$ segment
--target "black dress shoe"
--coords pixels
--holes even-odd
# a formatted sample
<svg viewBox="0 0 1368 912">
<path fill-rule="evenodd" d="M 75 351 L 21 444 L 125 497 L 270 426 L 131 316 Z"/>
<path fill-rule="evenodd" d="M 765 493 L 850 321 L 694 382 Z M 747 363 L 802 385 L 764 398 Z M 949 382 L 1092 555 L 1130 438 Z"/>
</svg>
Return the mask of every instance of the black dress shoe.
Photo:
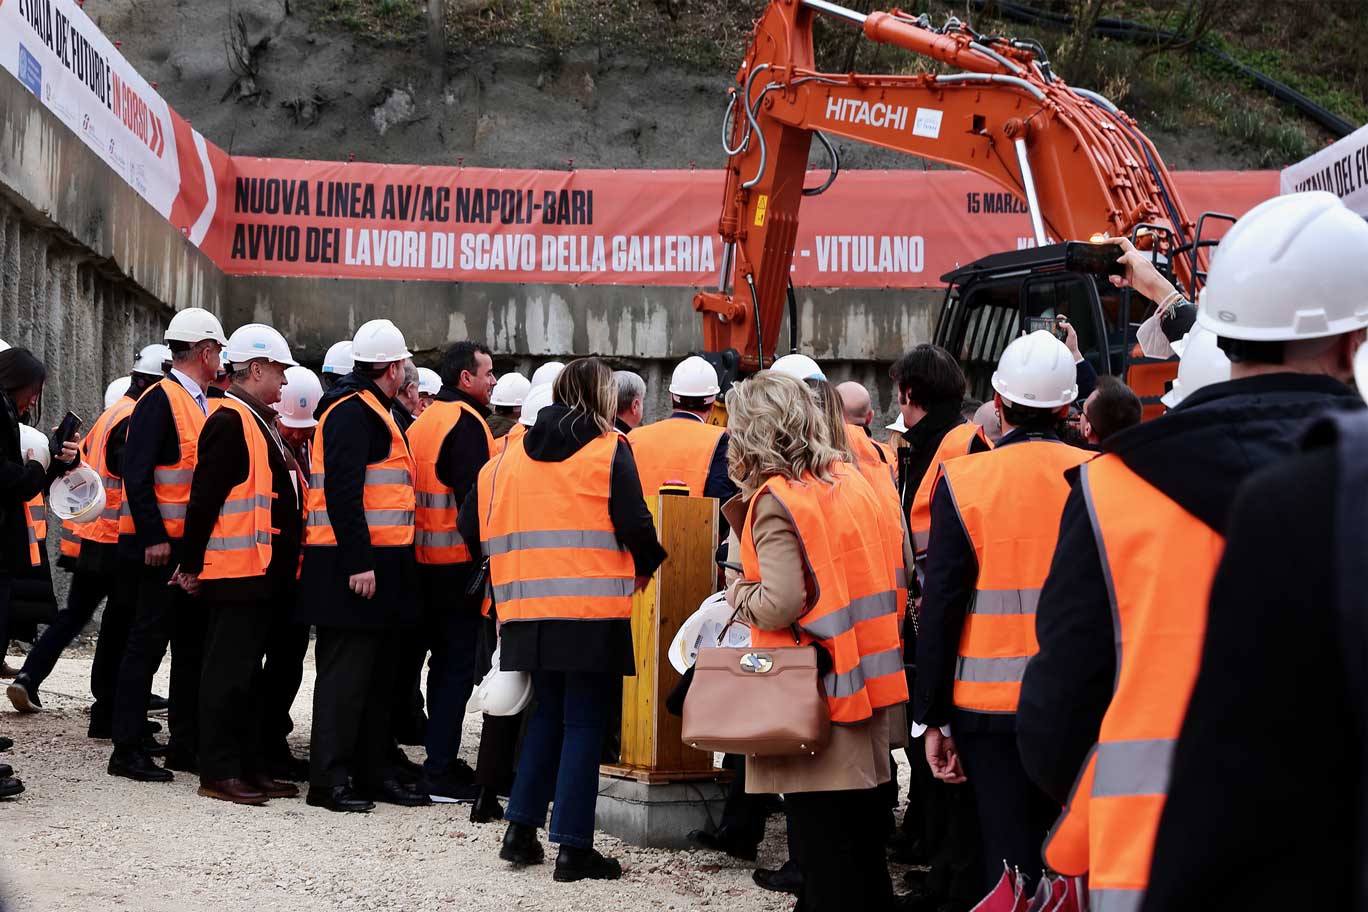
<svg viewBox="0 0 1368 912">
<path fill-rule="evenodd" d="M 480 788 L 472 783 L 462 782 L 457 776 L 449 774 L 441 776 L 425 776 L 415 785 L 415 791 L 427 795 L 435 803 L 452 803 L 473 802 L 480 795 Z"/>
<path fill-rule="evenodd" d="M 540 864 L 544 861 L 544 849 L 537 837 L 535 827 L 515 822 L 510 822 L 504 836 L 499 853 L 501 859 L 521 866 Z"/>
<path fill-rule="evenodd" d="M 21 781 L 15 778 L 10 777 L 8 778 L 0 778 L 0 799 L 11 798 L 23 792 L 25 788 Z"/>
<path fill-rule="evenodd" d="M 13 740 L 7 737 L 0 736 L 0 752 L 8 751 L 12 748 L 14 744 Z"/>
<path fill-rule="evenodd" d="M 407 785 L 415 785 L 424 777 L 422 766 L 409 759 L 405 752 L 396 745 L 391 753 L 390 764 L 393 770 L 394 778 Z"/>
<path fill-rule="evenodd" d="M 169 702 L 166 697 L 150 693 L 146 712 L 149 714 L 164 714 L 168 712 L 169 708 Z"/>
<path fill-rule="evenodd" d="M 408 807 L 428 806 L 432 803 L 427 795 L 413 791 L 397 780 L 391 779 L 365 789 L 364 793 L 366 797 L 376 802 Z"/>
<path fill-rule="evenodd" d="M 472 823 L 487 823 L 502 820 L 504 815 L 503 808 L 499 802 L 494 789 L 487 787 L 480 787 L 480 792 L 472 808 L 470 818 Z"/>
<path fill-rule="evenodd" d="M 150 734 L 146 734 L 140 749 L 149 756 L 158 757 L 165 757 L 168 750 L 168 746 L 158 741 Z"/>
<path fill-rule="evenodd" d="M 553 874 L 553 880 L 560 882 L 573 882 L 586 879 L 603 880 L 614 880 L 620 878 L 623 872 L 620 863 L 615 859 L 604 856 L 593 848 L 584 849 L 561 845 Z"/>
<path fill-rule="evenodd" d="M 164 764 L 166 769 L 198 775 L 199 771 L 197 756 L 183 751 L 174 750 L 167 747 L 165 751 L 165 757 Z"/>
<path fill-rule="evenodd" d="M 778 869 L 770 869 L 758 868 L 753 873 L 753 881 L 763 889 L 775 892 L 787 893 L 797 896 L 801 895 L 803 883 L 803 878 L 795 862 L 791 859 Z"/>
<path fill-rule="evenodd" d="M 171 782 L 174 778 L 172 772 L 159 766 L 149 757 L 139 751 L 127 750 L 116 748 L 110 758 L 107 769 L 108 774 L 143 782 Z"/>
<path fill-rule="evenodd" d="M 7 694 L 10 701 L 16 710 L 22 713 L 40 712 L 43 708 L 38 695 L 38 689 L 32 682 L 28 675 L 21 671 L 7 687 Z"/>
<path fill-rule="evenodd" d="M 308 761 L 289 754 L 275 757 L 267 762 L 267 773 L 274 779 L 293 782 L 308 782 L 310 765 Z"/>
<path fill-rule="evenodd" d="M 758 844 L 738 841 L 725 826 L 715 830 L 693 830 L 687 836 L 688 841 L 703 849 L 723 852 L 732 857 L 748 861 L 755 861 L 758 853 Z"/>
<path fill-rule="evenodd" d="M 306 803 L 311 806 L 319 807 L 336 812 L 368 812 L 374 808 L 374 803 L 357 795 L 347 786 L 336 786 L 329 788 L 310 787 L 306 797 Z"/>
<path fill-rule="evenodd" d="M 13 778 L 13 768 L 8 764 L 0 764 L 0 779 L 9 778 Z"/>
</svg>

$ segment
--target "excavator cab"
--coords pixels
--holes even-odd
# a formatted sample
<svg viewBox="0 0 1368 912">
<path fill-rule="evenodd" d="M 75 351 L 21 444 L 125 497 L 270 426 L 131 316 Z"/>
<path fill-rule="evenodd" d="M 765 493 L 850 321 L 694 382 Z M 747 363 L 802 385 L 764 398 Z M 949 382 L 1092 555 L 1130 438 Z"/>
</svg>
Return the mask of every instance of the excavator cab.
<svg viewBox="0 0 1368 912">
<path fill-rule="evenodd" d="M 1098 373 L 1118 376 L 1132 385 L 1145 403 L 1146 418 L 1163 411 L 1156 398 L 1163 393 L 1163 383 L 1175 374 L 1175 362 L 1167 361 L 1157 373 L 1138 353 L 1136 335 L 1139 323 L 1153 311 L 1154 304 L 1134 291 L 1116 289 L 1104 278 L 1065 269 L 1065 244 L 1060 243 L 990 255 L 942 276 L 948 287 L 936 323 L 933 341 L 957 356 L 968 378 L 970 395 L 984 400 L 992 395 L 990 377 L 1005 347 L 1037 318 L 1067 317 L 1077 333 L 1080 351 Z M 1156 254 L 1161 270 L 1167 271 L 1167 260 Z"/>
</svg>

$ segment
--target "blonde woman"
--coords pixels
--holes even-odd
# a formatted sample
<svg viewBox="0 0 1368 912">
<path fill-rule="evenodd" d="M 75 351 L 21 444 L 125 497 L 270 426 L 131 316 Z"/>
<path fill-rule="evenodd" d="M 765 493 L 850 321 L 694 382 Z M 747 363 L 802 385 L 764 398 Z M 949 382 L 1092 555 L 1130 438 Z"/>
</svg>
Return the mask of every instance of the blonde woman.
<svg viewBox="0 0 1368 912">
<path fill-rule="evenodd" d="M 535 831 L 546 824 L 548 805 L 555 799 L 548 837 L 561 845 L 554 872 L 555 881 L 620 878 L 621 865 L 592 849 L 602 726 L 619 678 L 635 672 L 631 627 L 632 598 L 665 559 L 642 494 L 630 447 L 613 428 L 619 390 L 610 369 L 595 357 L 568 364 L 553 382 L 554 403 L 538 411 L 535 425 L 486 464 L 459 514 L 458 529 L 477 562 L 488 556 L 494 609 L 500 624 L 500 668 L 531 673 L 537 703 L 524 741 L 506 817 L 510 821 L 499 856 L 517 865 L 541 864 L 545 853 Z"/>
<path fill-rule="evenodd" d="M 728 470 L 743 493 L 725 507 L 740 534 L 742 574 L 727 593 L 739 619 L 750 625 L 755 646 L 775 648 L 803 643 L 817 646 L 832 727 L 829 746 L 812 756 L 747 758 L 747 792 L 785 794 L 794 857 L 804 878 L 800 907 L 809 912 L 855 908 L 885 910 L 893 900 L 883 849 L 886 813 L 876 789 L 891 778 L 889 754 L 907 697 L 900 641 L 901 608 L 883 540 L 876 494 L 834 445 L 812 391 L 799 380 L 763 371 L 732 389 L 727 401 L 732 438 Z"/>
</svg>

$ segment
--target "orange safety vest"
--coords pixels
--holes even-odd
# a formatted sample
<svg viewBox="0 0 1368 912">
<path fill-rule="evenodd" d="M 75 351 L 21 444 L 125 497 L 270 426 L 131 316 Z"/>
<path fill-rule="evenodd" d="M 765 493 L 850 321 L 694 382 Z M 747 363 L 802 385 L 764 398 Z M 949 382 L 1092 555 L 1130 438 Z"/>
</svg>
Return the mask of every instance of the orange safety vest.
<svg viewBox="0 0 1368 912">
<path fill-rule="evenodd" d="M 61 556 L 75 559 L 79 557 L 82 539 L 79 533 L 79 525 L 69 520 L 62 520 L 59 527 L 59 551 Z"/>
<path fill-rule="evenodd" d="M 881 540 L 889 554 L 889 561 L 895 575 L 899 606 L 907 606 L 908 574 L 904 564 L 903 547 L 906 533 L 902 514 L 900 497 L 896 485 L 896 475 L 892 463 L 886 461 L 879 446 L 859 425 L 847 425 L 847 436 L 856 458 L 855 466 L 871 487 L 879 502 L 882 527 Z"/>
<path fill-rule="evenodd" d="M 154 494 L 167 536 L 172 539 L 182 538 L 194 467 L 197 463 L 198 438 L 207 417 L 190 393 L 173 379 L 164 378 L 147 391 L 160 387 L 168 400 L 178 441 L 178 458 L 175 463 L 154 468 Z M 135 535 L 136 529 L 127 499 L 123 498 L 120 507 L 118 535 Z M 143 402 L 147 396 L 145 392 L 138 402 Z"/>
<path fill-rule="evenodd" d="M 45 501 L 41 492 L 31 500 L 26 502 L 24 511 L 30 564 L 36 568 L 41 566 L 42 560 L 42 549 L 46 541 L 47 531 L 47 517 Z"/>
<path fill-rule="evenodd" d="M 919 560 L 924 557 L 929 539 L 931 498 L 935 483 L 939 476 L 941 464 L 951 459 L 971 453 L 974 439 L 978 438 L 991 450 L 991 445 L 981 427 L 971 422 L 966 422 L 953 428 L 944 435 L 915 493 L 909 512 L 908 524 L 912 535 L 915 552 Z"/>
<path fill-rule="evenodd" d="M 645 498 L 652 498 L 668 483 L 679 483 L 686 487 L 690 496 L 703 497 L 710 467 L 719 443 L 726 432 L 725 428 L 689 418 L 671 418 L 633 429 L 628 435 L 636 462 Z"/>
<path fill-rule="evenodd" d="M 437 463 L 442 446 L 449 433 L 464 418 L 476 421 L 485 434 L 485 460 L 494 449 L 494 439 L 486 422 L 476 409 L 461 401 L 450 402 L 437 400 L 432 402 L 409 428 L 408 437 L 416 466 L 416 515 L 415 554 L 418 562 L 424 564 L 458 564 L 472 561 L 470 550 L 456 529 L 457 514 L 460 506 L 452 489 L 437 477 Z"/>
<path fill-rule="evenodd" d="M 489 579 L 500 622 L 552 619 L 590 620 L 631 618 L 635 578 L 634 559 L 618 540 L 609 510 L 612 464 L 620 436 L 609 431 L 561 463 L 533 462 L 522 446 L 511 446 L 481 469 L 477 484 L 483 554 L 489 559 Z"/>
<path fill-rule="evenodd" d="M 1065 808 L 1044 846 L 1044 858 L 1058 873 L 1088 875 L 1092 909 L 1102 912 L 1137 909 L 1143 904 L 1155 838 L 1167 792 L 1171 758 L 1200 667 L 1211 585 L 1224 548 L 1224 538 L 1130 470 L 1116 455 L 1103 455 L 1084 466 L 1079 477 L 1111 594 L 1118 667 L 1113 696 L 1101 724 L 1098 743 L 1089 754 Z"/>
<path fill-rule="evenodd" d="M 946 461 L 941 468 L 962 524 L 973 545 L 979 568 L 974 595 L 962 629 L 952 699 L 957 708 L 973 712 L 1008 714 L 1017 712 L 1022 679 L 1028 659 L 1039 650 L 1035 630 L 1036 606 L 1054 554 L 1063 507 L 1070 488 L 1063 472 L 1091 458 L 1093 453 L 1052 440 L 1029 440 L 993 450 Z"/>
<path fill-rule="evenodd" d="M 260 420 L 249 406 L 230 396 L 219 400 L 219 408 L 237 412 L 241 421 L 248 455 L 247 477 L 228 492 L 206 544 L 201 579 L 209 580 L 256 577 L 265 573 L 270 564 L 272 552 L 272 535 L 281 531 L 272 526 L 272 505 L 276 496 L 273 490 L 267 438 L 260 425 Z"/>
<path fill-rule="evenodd" d="M 765 491 L 778 499 L 792 520 L 815 591 L 808 595 L 812 606 L 795 622 L 802 644 L 819 643 L 832 656 L 833 668 L 823 681 L 832 723 L 851 724 L 870 719 L 875 710 L 905 702 L 908 696 L 901 641 L 902 608 L 887 560 L 883 524 L 872 530 L 868 517 L 880 514 L 877 496 L 856 470 L 844 462 L 832 467 L 833 483 L 824 483 L 810 476 L 793 482 L 776 475 L 765 482 L 751 501 L 741 536 L 743 577 L 754 582 L 761 578 L 753 531 L 754 504 Z M 762 648 L 793 646 L 793 633 L 752 628 L 752 645 Z"/>
<path fill-rule="evenodd" d="M 894 473 L 896 484 L 897 468 L 897 457 L 895 448 L 886 443 L 869 438 L 871 443 L 874 445 L 882 456 L 884 461 Z"/>
<path fill-rule="evenodd" d="M 100 477 L 105 493 L 105 508 L 95 520 L 79 525 L 72 524 L 72 528 L 81 539 L 104 544 L 116 544 L 119 533 L 119 520 L 123 498 L 123 486 L 121 477 L 113 475 L 108 463 L 108 451 L 111 434 L 116 426 L 130 416 L 137 402 L 125 395 L 97 418 L 82 445 L 85 460 Z"/>
<path fill-rule="evenodd" d="M 383 420 L 391 435 L 391 444 L 387 455 L 379 461 L 366 466 L 363 493 L 363 508 L 371 545 L 375 547 L 404 547 L 414 542 L 416 504 L 413 484 L 416 468 L 406 440 L 391 415 L 368 389 L 338 398 L 320 417 L 314 432 L 306 494 L 305 546 L 336 546 L 337 542 L 327 510 L 325 488 L 325 460 L 323 428 L 327 419 L 339 403 L 357 396 Z"/>
<path fill-rule="evenodd" d="M 524 437 L 528 430 L 527 426 L 520 423 L 514 425 L 507 434 L 495 440 L 491 452 L 491 458 L 502 454 L 509 446 L 512 442 L 520 440 Z"/>
</svg>

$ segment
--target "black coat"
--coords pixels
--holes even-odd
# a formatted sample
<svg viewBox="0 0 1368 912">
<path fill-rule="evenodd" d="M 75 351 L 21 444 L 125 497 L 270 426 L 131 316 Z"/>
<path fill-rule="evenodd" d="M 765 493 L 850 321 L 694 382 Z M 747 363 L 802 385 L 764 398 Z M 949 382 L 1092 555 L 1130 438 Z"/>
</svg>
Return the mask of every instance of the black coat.
<svg viewBox="0 0 1368 912">
<path fill-rule="evenodd" d="M 630 619 L 603 620 L 555 620 L 523 621 L 501 627 L 501 666 L 504 670 L 594 672 L 634 675 L 635 665 Z M 656 535 L 653 521 L 645 503 L 630 446 L 623 440 L 618 441 L 611 472 L 609 510 L 618 540 L 632 554 L 636 576 L 651 576 L 667 556 Z M 559 405 L 550 405 L 538 413 L 536 425 L 522 438 L 528 455 L 534 461 L 550 463 L 566 461 L 600 435 L 599 428 L 580 413 L 575 413 Z M 479 560 L 481 537 L 478 489 L 471 489 L 458 515 L 458 529 Z"/>
<path fill-rule="evenodd" d="M 19 417 L 13 399 L 0 389 L 0 575 L 17 575 L 26 572 L 30 567 L 25 515 L 27 501 L 46 491 L 51 481 L 73 466 L 53 458 L 46 472 L 37 461 L 24 462 L 20 447 Z"/>
<path fill-rule="evenodd" d="M 386 422 L 357 396 L 337 405 L 322 426 L 327 511 L 338 543 L 334 546 L 304 546 L 296 619 L 302 623 L 353 629 L 376 630 L 415 624 L 421 616 L 414 547 L 372 547 L 364 515 L 363 496 L 365 467 L 388 457 L 393 439 Z M 368 389 L 384 409 L 393 404 L 372 380 L 352 372 L 342 379 L 319 401 L 318 416 L 346 395 Z M 376 575 L 376 594 L 368 600 L 355 595 L 349 587 L 349 576 L 373 570 Z"/>
<path fill-rule="evenodd" d="M 1350 910 L 1353 879 L 1362 875 L 1364 860 L 1355 829 L 1364 800 L 1363 745 L 1354 707 L 1365 695 L 1352 696 L 1335 613 L 1338 598 L 1335 523 L 1347 511 L 1363 528 L 1368 502 L 1346 502 L 1339 457 L 1332 445 L 1295 456 L 1254 474 L 1241 488 L 1230 511 L 1228 544 L 1213 583 L 1202 663 L 1173 761 L 1169 792 L 1158 832 L 1145 911 L 1168 912 L 1225 909 L 1258 912 L 1299 909 Z M 1350 572 L 1361 578 L 1362 554 Z M 1356 600 L 1359 610 L 1366 604 L 1360 587 Z"/>
<path fill-rule="evenodd" d="M 1167 415 L 1116 434 L 1104 443 L 1104 450 L 1118 455 L 1131 470 L 1212 529 L 1224 533 L 1238 486 L 1254 472 L 1294 452 L 1310 420 L 1331 410 L 1361 408 L 1363 403 L 1348 387 L 1328 377 L 1293 374 L 1272 374 L 1215 384 L 1197 391 Z M 1075 482 L 1063 510 L 1058 546 L 1039 601 L 1036 623 L 1039 652 L 1026 667 L 1017 716 L 1018 747 L 1028 773 L 1041 789 L 1063 804 L 1088 752 L 1097 739 L 1101 722 L 1112 697 L 1116 674 L 1114 630 L 1106 577 L 1075 471 L 1069 474 Z"/>
</svg>

